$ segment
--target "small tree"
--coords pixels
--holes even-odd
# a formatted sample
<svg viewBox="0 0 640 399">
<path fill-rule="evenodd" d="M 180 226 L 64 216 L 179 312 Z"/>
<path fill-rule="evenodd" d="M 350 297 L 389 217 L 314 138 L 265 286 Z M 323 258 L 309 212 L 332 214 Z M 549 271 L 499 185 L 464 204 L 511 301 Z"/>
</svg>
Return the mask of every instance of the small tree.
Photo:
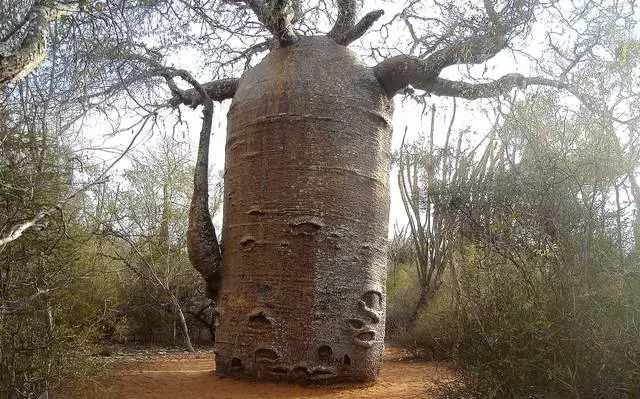
<svg viewBox="0 0 640 399">
<path fill-rule="evenodd" d="M 156 307 L 161 308 L 162 301 L 167 299 L 177 318 L 187 349 L 193 352 L 185 311 L 186 299 L 196 297 L 193 271 L 189 266 L 185 250 L 185 245 L 189 177 L 192 172 L 189 162 L 188 146 L 165 136 L 156 148 L 129 157 L 133 164 L 132 168 L 125 172 L 125 179 L 119 192 L 113 221 L 108 223 L 106 233 L 114 235 L 124 241 L 128 247 L 126 251 L 114 247 L 112 255 L 123 262 L 133 275 L 134 279 L 138 279 L 160 291 L 163 295 L 156 300 Z"/>
</svg>

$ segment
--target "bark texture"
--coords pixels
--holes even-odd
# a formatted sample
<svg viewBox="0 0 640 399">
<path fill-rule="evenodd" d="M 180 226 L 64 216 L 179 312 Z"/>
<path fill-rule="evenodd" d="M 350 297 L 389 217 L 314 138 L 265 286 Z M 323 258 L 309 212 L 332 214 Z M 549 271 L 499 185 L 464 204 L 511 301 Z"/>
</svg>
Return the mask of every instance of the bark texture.
<svg viewBox="0 0 640 399">
<path fill-rule="evenodd" d="M 187 246 L 190 262 L 203 277 L 206 281 L 208 296 L 217 302 L 222 281 L 223 267 L 220 248 L 209 210 L 208 181 L 208 156 L 211 133 L 212 129 L 213 103 L 205 88 L 197 82 L 189 75 L 184 73 L 183 78 L 187 79 L 198 92 L 203 104 L 203 123 L 200 134 L 198 150 L 194 176 L 194 187 L 190 205 L 187 238 Z"/>
<path fill-rule="evenodd" d="M 345 47 L 326 37 L 304 37 L 294 45 L 274 50 L 257 66 L 247 71 L 240 80 L 228 117 L 223 234 L 224 277 L 219 306 L 220 317 L 216 345 L 217 373 L 262 380 L 302 383 L 374 382 L 379 374 L 383 349 L 385 309 L 386 247 L 389 204 L 389 176 L 392 103 L 372 71 Z"/>
<path fill-rule="evenodd" d="M 14 48 L 6 48 L 6 43 L 0 42 L 0 87 L 4 86 L 9 83 L 17 81 L 23 78 L 37 67 L 46 58 L 49 33 L 49 26 L 50 22 L 64 15 L 69 15 L 77 9 L 75 4 L 66 5 L 50 4 L 43 1 L 36 1 L 26 16 L 27 23 L 25 36 L 19 45 Z"/>
</svg>

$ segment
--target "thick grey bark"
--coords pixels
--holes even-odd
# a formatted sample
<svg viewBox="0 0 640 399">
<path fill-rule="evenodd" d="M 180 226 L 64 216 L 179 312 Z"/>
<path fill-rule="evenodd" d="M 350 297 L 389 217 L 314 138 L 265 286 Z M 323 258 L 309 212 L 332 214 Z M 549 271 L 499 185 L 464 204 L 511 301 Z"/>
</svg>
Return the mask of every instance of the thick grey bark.
<svg viewBox="0 0 640 399">
<path fill-rule="evenodd" d="M 210 138 L 212 130 L 213 106 L 213 100 L 207 92 L 211 91 L 221 99 L 231 96 L 235 93 L 236 83 L 232 80 L 218 81 L 207 84 L 207 89 L 185 71 L 167 69 L 163 73 L 175 98 L 187 99 L 186 91 L 179 90 L 171 78 L 179 76 L 192 85 L 203 107 L 203 122 L 200 135 L 194 177 L 194 187 L 190 205 L 187 238 L 187 248 L 190 261 L 193 266 L 202 276 L 207 284 L 208 295 L 216 302 L 221 288 L 223 268 L 222 256 L 209 208 L 208 162 Z M 190 100 L 192 104 L 195 94 L 191 94 Z"/>
<path fill-rule="evenodd" d="M 367 14 L 356 24 L 356 19 L 359 9 L 357 0 L 338 0 L 338 16 L 332 30 L 326 35 L 340 45 L 346 46 L 361 37 L 384 13 L 382 10 L 373 11 Z"/>
<path fill-rule="evenodd" d="M 246 5 L 252 10 L 260 22 L 271 32 L 273 36 L 279 43 L 283 47 L 296 43 L 298 39 L 294 32 L 291 23 L 295 13 L 294 7 L 291 0 L 267 0 L 266 2 L 262 0 L 243 0 Z"/>
<path fill-rule="evenodd" d="M 36 1 L 28 13 L 25 19 L 26 23 L 26 34 L 20 44 L 14 48 L 9 48 L 7 42 L 11 40 L 11 34 L 4 42 L 0 42 L 0 87 L 12 82 L 18 81 L 31 72 L 46 58 L 47 54 L 49 31 L 49 23 L 62 16 L 74 12 L 76 8 L 75 4 L 67 5 L 53 4 L 43 1 Z"/>
<path fill-rule="evenodd" d="M 305 37 L 295 45 L 274 50 L 258 65 L 245 73 L 240 82 L 229 113 L 226 153 L 223 235 L 224 278 L 219 306 L 220 317 L 216 345 L 217 373 L 255 379 L 301 383 L 374 382 L 380 370 L 384 336 L 387 226 L 389 209 L 390 127 L 392 104 L 371 71 L 345 47 L 326 37 Z"/>
</svg>

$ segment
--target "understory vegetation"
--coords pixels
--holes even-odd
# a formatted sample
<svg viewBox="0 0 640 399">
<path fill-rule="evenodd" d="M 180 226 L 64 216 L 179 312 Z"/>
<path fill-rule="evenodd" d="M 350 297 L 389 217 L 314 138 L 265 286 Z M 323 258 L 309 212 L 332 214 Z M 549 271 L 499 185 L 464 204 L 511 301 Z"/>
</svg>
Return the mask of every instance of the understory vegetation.
<svg viewBox="0 0 640 399">
<path fill-rule="evenodd" d="M 379 222 L 367 227 L 358 216 L 331 216 L 337 225 L 321 247 L 311 237 L 325 225 L 313 202 L 370 214 L 386 221 L 386 177 L 393 152 L 390 186 L 397 226 L 389 240 L 386 294 L 379 286 L 353 302 L 365 319 L 347 319 L 350 339 L 362 337 L 358 351 L 380 337 L 383 296 L 386 301 L 386 339 L 422 358 L 452 365 L 458 377 L 438 388 L 437 396 L 454 399 L 619 399 L 640 398 L 640 36 L 636 1 L 445 0 L 361 1 L 233 0 L 0 0 L 0 399 L 47 398 L 75 381 L 85 381 L 103 371 L 101 357 L 111 355 L 114 346 L 155 345 L 192 351 L 215 341 L 216 310 L 211 288 L 191 265 L 188 248 L 220 255 L 215 233 L 188 246 L 189 216 L 198 227 L 220 227 L 224 177 L 224 113 L 230 108 L 241 114 L 228 128 L 240 130 L 263 123 L 253 136 L 226 143 L 243 150 L 236 167 L 248 173 L 235 179 L 245 192 L 259 186 L 262 205 L 237 211 L 257 226 L 281 207 L 273 193 L 286 186 L 311 205 L 302 219 L 282 222 L 298 235 L 302 244 L 268 238 L 283 257 L 304 253 L 309 262 L 337 250 L 352 232 L 383 231 L 379 241 L 353 244 L 373 256 L 349 253 L 351 266 L 363 267 L 364 258 L 377 259 L 366 278 L 379 284 L 383 262 L 384 227 Z M 327 65 L 339 57 L 352 60 L 362 72 L 349 77 L 376 95 L 356 105 L 356 89 L 328 97 L 315 76 L 332 77 L 319 61 L 303 72 L 287 51 L 307 36 L 324 36 Z M 245 80 L 241 77 L 270 51 L 286 54 L 263 64 L 280 80 L 263 99 L 248 87 L 268 79 Z M 274 374 L 326 378 L 326 369 L 275 366 L 276 351 L 261 349 Z M 375 189 L 364 207 L 340 194 L 354 187 L 341 178 L 348 175 Z M 195 170 L 208 170 L 209 191 L 195 196 L 205 213 L 190 212 Z M 204 256 L 208 283 L 219 291 L 221 256 Z M 273 321 L 258 308 L 245 319 L 269 326 Z M 237 241 L 249 251 L 267 241 L 248 235 Z M 366 131 L 349 119 L 356 111 L 379 132 Z M 373 167 L 345 167 L 344 159 L 371 159 Z M 357 361 L 341 354 L 338 370 L 354 370 Z M 303 175 L 315 176 L 301 189 L 287 177 Z M 251 103 L 220 104 L 235 96 L 238 89 Z M 310 310 L 314 305 L 311 293 L 295 288 Z M 317 165 L 305 165 L 314 144 L 318 154 Z M 348 149 L 336 144 L 341 134 L 356 144 Z M 377 154 L 370 154 L 358 147 L 365 137 Z M 286 171 L 278 157 L 301 162 Z M 241 373 L 247 369 L 234 357 L 229 366 Z M 281 348 L 299 348 L 308 343 L 302 339 L 294 345 L 281 341 Z M 308 89 L 309 98 L 296 98 L 298 88 Z M 329 103 L 344 112 L 334 116 L 325 106 Z M 258 293 L 271 292 L 271 285 L 259 286 Z M 338 226 L 348 218 L 357 228 Z M 378 330 L 365 330 L 369 318 Z"/>
<path fill-rule="evenodd" d="M 193 350 L 191 340 L 200 345 L 211 345 L 214 328 L 212 303 L 205 295 L 202 281 L 190 265 L 185 248 L 186 220 L 192 168 L 188 155 L 188 145 L 167 139 L 150 150 L 130 154 L 131 168 L 120 177 L 108 182 L 88 164 L 80 182 L 70 169 L 75 160 L 64 136 L 41 130 L 19 131 L 9 118 L 0 127 L 0 158 L 3 162 L 0 170 L 1 226 L 7 227 L 46 211 L 49 215 L 12 244 L 0 246 L 0 398 L 44 397 L 64 383 L 89 378 L 99 372 L 101 362 L 95 354 L 110 355 L 109 349 L 99 349 L 99 345 L 112 344 L 176 346 Z M 65 199 L 71 199 L 63 206 L 51 206 Z M 215 211 L 217 202 L 210 205 Z"/>
<path fill-rule="evenodd" d="M 415 199 L 423 221 L 441 217 L 441 223 L 423 224 L 426 245 L 447 234 L 446 263 L 438 275 L 436 249 L 427 252 L 425 264 L 434 268 L 432 286 L 438 289 L 412 319 L 421 288 L 418 277 L 420 264 L 413 240 L 419 229 L 397 231 L 390 245 L 390 263 L 388 285 L 388 331 L 394 341 L 430 359 L 453 361 L 460 376 L 454 385 L 446 387 L 443 397 L 550 398 L 631 398 L 640 396 L 640 246 L 637 181 L 633 173 L 638 157 L 634 147 L 623 147 L 609 122 L 567 112 L 551 98 L 546 96 L 520 101 L 502 123 L 488 134 L 486 147 L 481 155 L 445 146 L 424 152 L 428 142 L 402 150 L 414 157 L 404 157 L 401 174 L 411 168 L 417 175 L 409 200 Z M 457 178 L 443 181 L 445 165 L 457 165 Z"/>
</svg>

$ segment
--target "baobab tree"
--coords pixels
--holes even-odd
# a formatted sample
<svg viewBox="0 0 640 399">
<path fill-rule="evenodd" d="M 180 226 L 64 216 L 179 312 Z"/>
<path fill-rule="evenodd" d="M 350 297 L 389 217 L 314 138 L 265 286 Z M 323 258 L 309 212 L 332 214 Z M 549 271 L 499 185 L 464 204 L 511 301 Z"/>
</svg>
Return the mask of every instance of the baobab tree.
<svg viewBox="0 0 640 399">
<path fill-rule="evenodd" d="M 137 80 L 163 75 L 173 92 L 172 105 L 203 106 L 204 119 L 201 132 L 189 224 L 188 243 L 190 259 L 207 282 L 210 295 L 218 301 L 220 317 L 216 337 L 217 373 L 255 379 L 303 383 L 374 382 L 379 374 L 383 350 L 391 127 L 394 95 L 412 89 L 431 95 L 475 99 L 501 96 L 516 88 L 546 86 L 569 91 L 594 109 L 596 104 L 573 86 L 572 73 L 602 44 L 605 28 L 626 29 L 619 23 L 632 15 L 626 2 L 607 5 L 574 4 L 568 13 L 557 4 L 528 0 L 484 1 L 481 5 L 435 2 L 428 4 L 439 13 L 432 19 L 418 1 L 411 1 L 379 30 L 384 35 L 395 22 L 401 21 L 411 43 L 404 53 L 370 48 L 377 65 L 367 65 L 349 45 L 363 36 L 382 16 L 382 11 L 372 11 L 358 20 L 360 4 L 357 0 L 336 0 L 334 12 L 323 1 L 313 6 L 290 0 L 201 2 L 165 0 L 126 7 L 123 2 L 104 3 L 110 19 L 137 13 L 156 29 L 158 22 L 198 18 L 205 33 L 193 41 L 205 47 L 209 38 L 223 48 L 250 43 L 240 54 L 229 52 L 227 61 L 236 66 L 225 69 L 220 61 L 217 76 L 238 70 L 237 62 L 247 61 L 243 75 L 201 84 L 183 69 L 164 67 L 155 55 L 173 42 L 153 38 L 146 43 L 132 43 L 141 25 L 133 22 L 109 25 L 120 42 L 111 48 L 103 47 L 104 39 L 73 49 L 90 58 L 104 52 L 116 66 L 119 87 L 129 87 Z M 570 27 L 580 38 L 568 49 L 555 42 L 559 34 L 549 35 L 548 50 L 560 61 L 539 77 L 508 73 L 496 79 L 477 82 L 445 79 L 441 74 L 446 67 L 481 65 L 521 39 L 527 39 L 536 16 L 543 9 Z M 232 100 L 227 127 L 223 229 L 224 245 L 218 243 L 207 206 L 208 147 L 212 124 L 213 101 Z M 94 96 L 110 94 L 117 87 L 102 77 L 100 88 L 82 95 L 87 102 Z M 194 87 L 183 91 L 172 81 L 178 76 Z M 86 80 L 95 77 L 97 68 L 86 68 Z M 255 66 L 254 57 L 266 50 L 268 54 Z M 149 18 L 150 7 L 164 11 Z M 127 63 L 146 66 L 127 69 Z M 260 29 L 269 33 L 263 42 Z M 325 22 L 333 22 L 327 34 Z M 186 25 L 170 25 L 183 31 Z M 144 55 L 131 55 L 142 48 Z"/>
<path fill-rule="evenodd" d="M 338 17 L 328 34 L 308 36 L 297 34 L 295 24 L 304 9 L 289 1 L 266 3 L 256 0 L 246 2 L 262 25 L 273 35 L 272 49 L 262 61 L 237 79 L 224 79 L 201 85 L 186 77 L 196 87 L 184 92 L 173 85 L 174 103 L 206 106 L 188 236 L 191 261 L 209 283 L 210 293 L 218 299 L 220 316 L 216 347 L 217 373 L 267 380 L 320 383 L 350 382 L 363 383 L 375 381 L 380 370 L 383 347 L 385 308 L 385 271 L 389 197 L 390 141 L 394 94 L 410 86 L 431 94 L 472 99 L 497 96 L 533 84 L 573 90 L 568 84 L 547 78 L 508 74 L 492 82 L 474 84 L 440 78 L 443 68 L 460 64 L 477 64 L 485 62 L 507 47 L 511 39 L 531 23 L 537 2 L 508 2 L 499 8 L 487 0 L 483 3 L 485 30 L 455 41 L 442 40 L 424 57 L 397 55 L 368 68 L 348 47 L 373 25 L 383 12 L 374 10 L 357 22 L 358 4 L 355 0 L 338 0 Z M 231 99 L 226 150 L 223 233 L 224 247 L 221 252 L 206 207 L 206 158 L 212 102 Z"/>
</svg>

